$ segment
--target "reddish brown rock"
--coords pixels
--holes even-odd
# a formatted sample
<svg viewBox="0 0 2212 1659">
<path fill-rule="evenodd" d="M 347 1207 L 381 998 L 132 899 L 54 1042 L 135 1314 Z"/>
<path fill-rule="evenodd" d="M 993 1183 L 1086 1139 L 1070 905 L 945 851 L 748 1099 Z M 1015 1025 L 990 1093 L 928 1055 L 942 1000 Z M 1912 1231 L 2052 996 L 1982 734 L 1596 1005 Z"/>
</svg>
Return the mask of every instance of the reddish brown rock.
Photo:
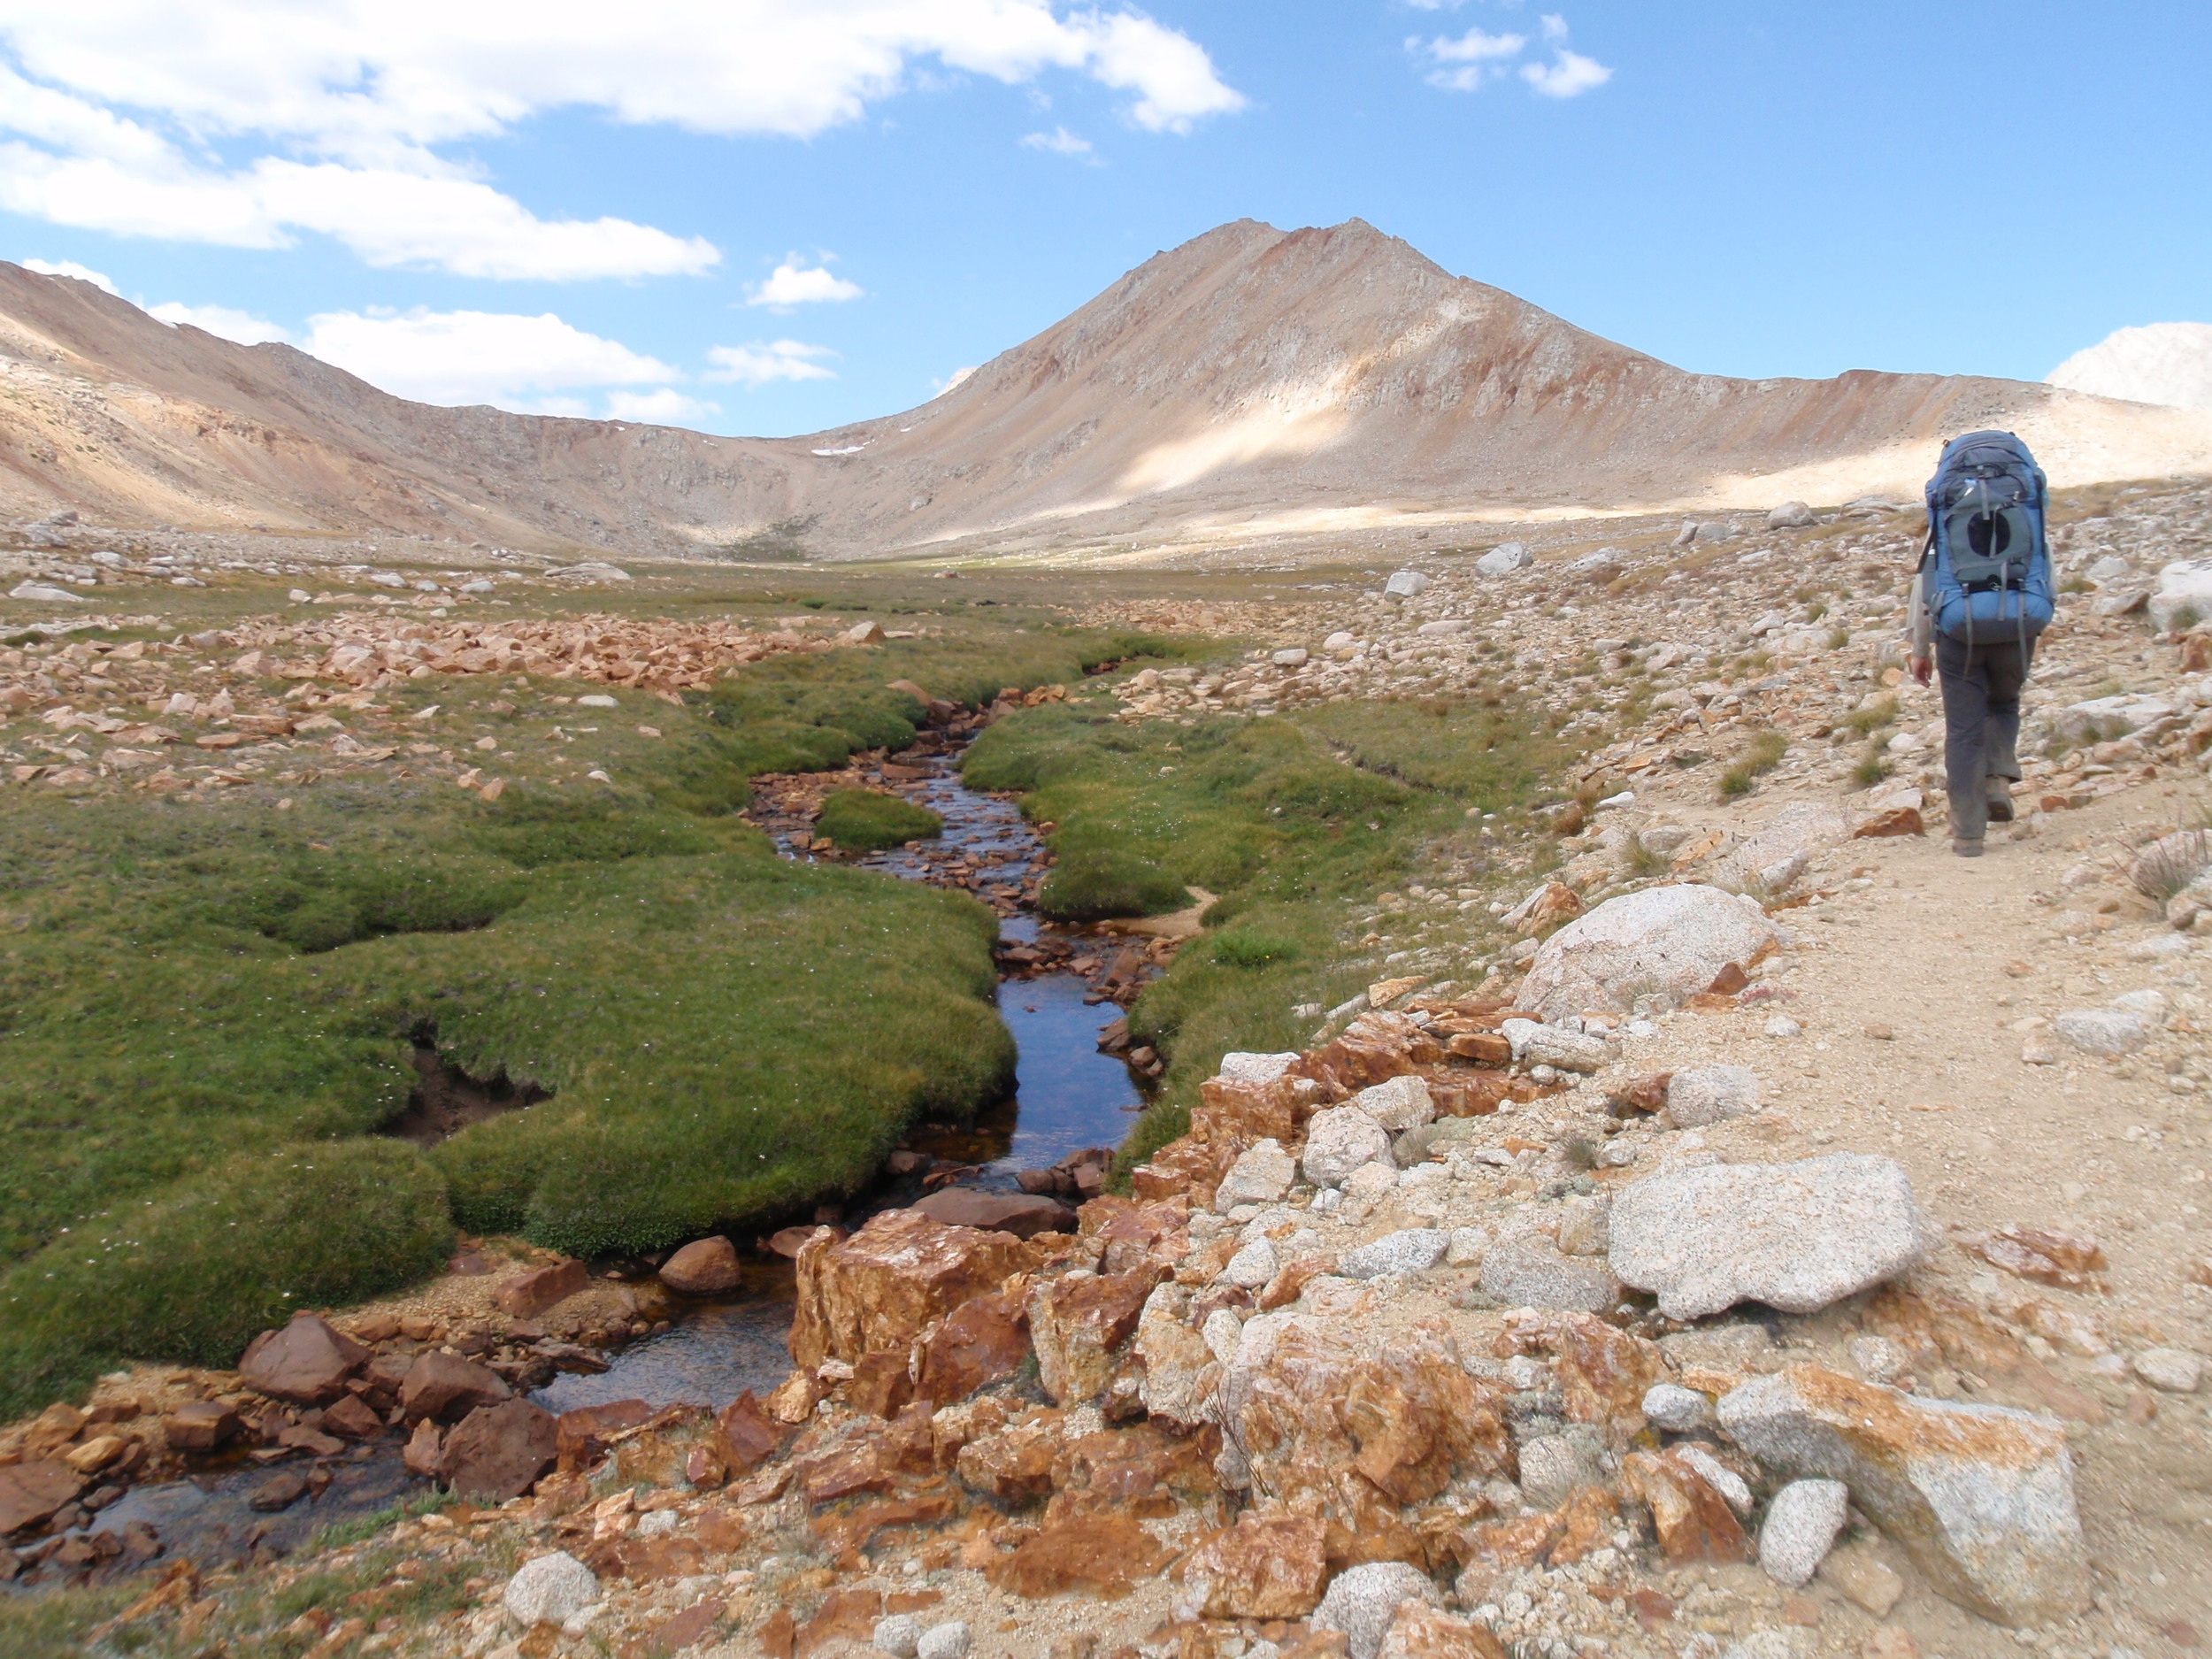
<svg viewBox="0 0 2212 1659">
<path fill-rule="evenodd" d="M 58 1459 L 43 1459 L 0 1467 L 0 1538 L 47 1519 L 78 1495 L 87 1481 Z"/>
<path fill-rule="evenodd" d="M 1172 1266 L 1187 1248 L 1189 1205 L 1185 1197 L 1142 1203 L 1116 1195 L 1102 1195 L 1086 1203 L 1079 1213 L 1079 1233 L 1083 1238 L 1098 1238 L 1102 1247 L 1097 1271 L 1110 1274 L 1127 1272 L 1154 1263 Z"/>
<path fill-rule="evenodd" d="M 1053 1455 L 1050 1479 L 1053 1491 L 1045 1520 L 1048 1525 L 1094 1513 L 1124 1513 L 1141 1519 L 1174 1516 L 1181 1505 L 1212 1497 L 1219 1486 L 1212 1463 L 1221 1447 L 1218 1431 L 1210 1425 L 1194 1434 L 1177 1435 L 1148 1422 L 1113 1431 L 1102 1431 L 1060 1442 Z"/>
<path fill-rule="evenodd" d="M 1371 1351 L 1358 1333 L 1338 1324 L 1294 1314 L 1267 1315 L 1272 1340 L 1228 1371 L 1220 1386 L 1221 1399 L 1252 1472 L 1253 1487 L 1295 1512 L 1322 1519 L 1332 1567 L 1366 1560 L 1415 1558 L 1425 1548 L 1397 1514 L 1399 1505 L 1432 1497 L 1455 1475 L 1503 1474 L 1510 1469 L 1509 1446 L 1500 1412 L 1503 1396 L 1467 1377 L 1448 1333 L 1440 1322 L 1430 1321 Z"/>
<path fill-rule="evenodd" d="M 441 1471 L 442 1451 L 442 1433 L 434 1420 L 426 1418 L 417 1424 L 403 1451 L 403 1464 L 410 1473 L 425 1478 L 435 1478 Z"/>
<path fill-rule="evenodd" d="M 1184 1569 L 1185 1583 L 1200 1603 L 1203 1616 L 1210 1618 L 1302 1619 L 1317 1605 L 1327 1582 L 1325 1529 L 1317 1520 L 1286 1515 L 1266 1515 L 1248 1511 L 1229 1529 L 1212 1537 L 1192 1554 Z"/>
<path fill-rule="evenodd" d="M 876 1622 L 883 1615 L 883 1599 L 880 1593 L 871 1591 L 841 1591 L 830 1595 L 811 1618 L 795 1631 L 789 1659 L 810 1659 L 811 1655 L 836 1645 L 866 1643 Z"/>
<path fill-rule="evenodd" d="M 723 1614 L 725 1602 L 712 1598 L 702 1600 L 658 1625 L 643 1644 L 648 1655 L 672 1655 L 705 1640 L 714 1631 Z"/>
<path fill-rule="evenodd" d="M 780 1429 L 748 1388 L 718 1416 L 716 1422 L 717 1444 L 729 1469 L 741 1472 L 757 1467 L 774 1452 L 781 1439 Z"/>
<path fill-rule="evenodd" d="M 987 1577 L 996 1588 L 1030 1599 L 1055 1595 L 1079 1589 L 1109 1600 L 1126 1594 L 1138 1581 L 1155 1576 L 1170 1555 L 1132 1517 L 1108 1515 L 1041 1530 L 987 1567 Z"/>
<path fill-rule="evenodd" d="M 1271 1311 L 1289 1305 L 1299 1299 L 1307 1285 L 1317 1278 L 1335 1272 L 1338 1259 L 1333 1253 L 1317 1253 L 1299 1256 L 1284 1264 L 1256 1296 L 1254 1305 L 1259 1311 Z"/>
<path fill-rule="evenodd" d="M 1924 834 L 1924 823 L 1918 809 L 1908 805 L 1895 807 L 1876 813 L 1863 820 L 1852 832 L 1853 838 L 1886 838 Z"/>
<path fill-rule="evenodd" d="M 658 1279 L 669 1288 L 684 1294 L 701 1295 L 726 1294 L 741 1284 L 741 1269 L 734 1246 L 727 1237 L 717 1235 L 687 1244 L 672 1255 L 658 1270 Z"/>
<path fill-rule="evenodd" d="M 2076 1290 L 2095 1288 L 2095 1276 L 2108 1265 L 2098 1241 L 2042 1228 L 2010 1225 L 1992 1233 L 1960 1240 L 1961 1245 L 2008 1272 L 2051 1286 Z"/>
<path fill-rule="evenodd" d="M 239 1429 L 239 1417 L 234 1409 L 213 1402 L 191 1402 L 176 1408 L 163 1417 L 164 1434 L 171 1448 L 183 1450 L 204 1450 L 218 1448 L 232 1438 Z"/>
<path fill-rule="evenodd" d="M 943 1406 L 964 1398 L 980 1388 L 1016 1373 L 1029 1351 L 1028 1315 L 1024 1294 L 1016 1290 L 976 1297 L 956 1309 L 924 1340 L 918 1396 Z"/>
<path fill-rule="evenodd" d="M 1038 1356 L 1041 1382 L 1050 1398 L 1064 1407 L 1096 1399 L 1111 1376 L 1118 1352 L 1135 1330 L 1148 1295 L 1166 1273 L 1156 1267 L 1118 1275 L 1068 1275 L 1040 1283 L 1032 1294 L 1029 1308 L 1031 1339 Z"/>
<path fill-rule="evenodd" d="M 803 1248 L 817 1233 L 826 1232 L 833 1235 L 833 1243 L 848 1236 L 843 1228 L 816 1225 L 795 1225 L 778 1230 L 766 1240 L 766 1246 L 773 1253 L 787 1259 L 795 1259 Z"/>
<path fill-rule="evenodd" d="M 495 1405 L 480 1406 L 445 1437 L 440 1464 L 442 1476 L 456 1493 L 465 1498 L 501 1502 L 522 1494 L 556 1463 L 557 1451 L 556 1420 L 552 1415 L 527 1400 L 510 1399 Z"/>
<path fill-rule="evenodd" d="M 1340 1098 L 1367 1087 L 1443 1062 L 1444 1046 L 1403 1014 L 1371 1010 L 1356 1018 L 1344 1033 L 1323 1048 L 1304 1056 L 1289 1068 L 1292 1075 L 1313 1079 Z"/>
<path fill-rule="evenodd" d="M 906 1350 L 869 1354 L 855 1363 L 853 1378 L 846 1384 L 844 1395 L 847 1404 L 858 1412 L 887 1419 L 896 1417 L 914 1397 L 915 1392 Z"/>
<path fill-rule="evenodd" d="M 589 1470 L 604 1455 L 609 1440 L 618 1433 L 641 1427 L 653 1417 L 656 1410 L 642 1400 L 630 1399 L 579 1408 L 559 1414 L 556 1423 L 557 1465 L 565 1471 Z"/>
<path fill-rule="evenodd" d="M 945 1225 L 910 1210 L 875 1215 L 854 1237 L 839 1241 L 826 1230 L 817 1232 L 798 1256 L 797 1297 L 789 1343 L 795 1364 L 808 1373 L 829 1357 L 856 1362 L 870 1352 L 907 1349 L 924 1329 L 974 1297 L 997 1291 L 1009 1277 L 1031 1266 L 1031 1248 L 1008 1234 Z"/>
<path fill-rule="evenodd" d="M 962 1480 L 972 1488 L 1003 1502 L 1022 1503 L 1043 1497 L 1050 1490 L 1057 1441 L 1048 1427 L 1039 1423 L 1025 1423 L 969 1440 L 958 1452 L 954 1464 Z"/>
<path fill-rule="evenodd" d="M 342 1396 L 323 1410 L 323 1426 L 328 1432 L 349 1440 L 360 1440 L 373 1438 L 381 1432 L 384 1425 L 374 1411 L 357 1396 L 349 1394 Z"/>
<path fill-rule="evenodd" d="M 1651 1386 L 1670 1378 L 1665 1361 L 1657 1345 L 1615 1328 L 1593 1314 L 1545 1311 L 1519 1313 L 1495 1345 L 1501 1356 L 1543 1353 L 1556 1357 L 1555 1372 L 1569 1420 L 1603 1428 L 1624 1448 L 1645 1426 L 1640 1403 Z"/>
<path fill-rule="evenodd" d="M 1377 1659 L 1507 1659 L 1507 1652 L 1501 1640 L 1486 1626 L 1409 1598 L 1401 1603 L 1382 1639 Z"/>
<path fill-rule="evenodd" d="M 1511 1063 L 1511 1043 L 1502 1033 L 1494 1032 L 1476 1032 L 1452 1035 L 1447 1047 L 1451 1056 L 1487 1068 L 1504 1068 Z"/>
<path fill-rule="evenodd" d="M 50 1405 L 25 1429 L 22 1448 L 23 1461 L 35 1461 L 51 1456 L 72 1443 L 90 1420 L 87 1414 L 62 1402 Z"/>
<path fill-rule="evenodd" d="M 1249 1083 L 1215 1078 L 1201 1084 L 1201 1102 L 1192 1110 L 1190 1133 L 1195 1140 L 1248 1147 L 1268 1138 L 1286 1145 L 1294 1142 L 1320 1101 L 1320 1091 L 1310 1079 L 1285 1076 L 1266 1083 Z"/>
<path fill-rule="evenodd" d="M 484 1366 L 439 1348 L 419 1354 L 402 1386 L 399 1403 L 407 1421 L 413 1422 L 427 1417 L 449 1422 L 479 1407 L 493 1405 L 506 1401 L 511 1393 L 505 1382 Z"/>
<path fill-rule="evenodd" d="M 399 1322 L 397 1317 L 389 1313 L 379 1312 L 358 1317 L 352 1323 L 349 1334 L 362 1343 L 373 1343 L 388 1340 L 399 1334 Z"/>
<path fill-rule="evenodd" d="M 1621 1469 L 1623 1489 L 1649 1508 L 1660 1544 L 1669 1561 L 1676 1564 L 1703 1561 L 1732 1562 L 1749 1560 L 1753 1552 L 1740 1525 L 1719 1494 L 1693 1469 L 1671 1454 L 1639 1453 L 1624 1457 Z"/>
<path fill-rule="evenodd" d="M 946 1187 L 912 1205 L 913 1211 L 943 1225 L 1009 1233 L 1025 1240 L 1043 1233 L 1073 1232 L 1076 1225 L 1074 1208 L 1056 1199 L 1040 1195 L 987 1192 L 967 1187 Z"/>
<path fill-rule="evenodd" d="M 512 1317 L 533 1318 L 588 1286 L 588 1272 L 581 1261 L 571 1258 L 510 1278 L 498 1286 L 495 1293 L 495 1304 Z"/>
<path fill-rule="evenodd" d="M 250 1342 L 237 1365 L 243 1381 L 260 1393 L 300 1404 L 319 1404 L 336 1397 L 347 1379 L 369 1358 L 369 1350 L 311 1313 L 302 1313 L 281 1330 L 262 1333 Z"/>
</svg>

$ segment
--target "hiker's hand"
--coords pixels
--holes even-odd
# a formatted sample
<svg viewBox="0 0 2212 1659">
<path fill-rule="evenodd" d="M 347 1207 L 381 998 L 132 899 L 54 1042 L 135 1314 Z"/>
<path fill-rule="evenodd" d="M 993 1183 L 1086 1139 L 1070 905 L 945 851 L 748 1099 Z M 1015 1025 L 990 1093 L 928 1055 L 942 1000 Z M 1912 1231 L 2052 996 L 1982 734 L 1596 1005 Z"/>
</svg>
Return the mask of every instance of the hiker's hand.
<svg viewBox="0 0 2212 1659">
<path fill-rule="evenodd" d="M 1932 669 L 1932 659 L 1925 657 L 1916 657 L 1911 660 L 1910 670 L 1911 675 L 1916 683 L 1924 687 L 1930 684 Z"/>
</svg>

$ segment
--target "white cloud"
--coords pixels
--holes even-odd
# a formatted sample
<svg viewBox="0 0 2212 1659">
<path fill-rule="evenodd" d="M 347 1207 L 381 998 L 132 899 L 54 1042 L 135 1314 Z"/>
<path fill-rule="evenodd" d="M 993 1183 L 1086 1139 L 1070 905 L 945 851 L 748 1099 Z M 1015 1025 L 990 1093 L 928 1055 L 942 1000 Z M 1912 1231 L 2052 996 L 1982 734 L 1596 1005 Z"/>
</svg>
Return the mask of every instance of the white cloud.
<svg viewBox="0 0 2212 1659">
<path fill-rule="evenodd" d="M 745 347 L 718 346 L 709 349 L 708 359 L 716 365 L 703 376 L 706 380 L 739 383 L 754 388 L 778 380 L 800 381 L 837 378 L 834 372 L 818 360 L 839 355 L 829 348 L 783 338 L 771 342 L 755 342 Z"/>
<path fill-rule="evenodd" d="M 1417 39 L 1407 42 L 1409 50 L 1426 53 L 1439 66 L 1427 77 L 1429 83 L 1448 90 L 1477 91 L 1486 79 L 1502 75 L 1507 72 L 1495 61 L 1517 56 L 1527 43 L 1525 35 L 1515 34 L 1490 35 L 1477 27 L 1460 38 L 1436 37 L 1425 43 Z"/>
<path fill-rule="evenodd" d="M 419 308 L 405 313 L 341 311 L 311 317 L 303 349 L 396 396 L 441 404 L 488 403 L 530 412 L 577 412 L 569 396 L 557 410 L 548 408 L 545 395 L 572 395 L 574 388 L 664 384 L 683 378 L 678 370 L 614 342 L 574 327 L 550 312 L 537 316 L 469 311 L 434 312 Z"/>
<path fill-rule="evenodd" d="M 247 247 L 284 247 L 302 230 L 334 234 L 370 264 L 429 264 L 465 275 L 558 278 L 696 273 L 717 260 L 710 244 L 617 218 L 544 219 L 435 147 L 502 137 L 534 118 L 564 108 L 703 134 L 807 136 L 849 121 L 917 80 L 966 73 L 1020 85 L 1053 71 L 1078 74 L 1130 95 L 1129 118 L 1152 132 L 1187 132 L 1196 120 L 1245 106 L 1199 44 L 1134 11 L 1055 10 L 1055 0 L 650 0 L 616 8 L 587 0 L 209 0 L 181 7 L 170 0 L 0 0 L 0 209 L 107 232 Z"/>
<path fill-rule="evenodd" d="M 1048 134 L 1041 132 L 1025 134 L 1018 141 L 1023 147 L 1074 157 L 1094 159 L 1094 148 L 1090 142 L 1060 125 Z"/>
<path fill-rule="evenodd" d="M 787 256 L 764 282 L 751 285 L 746 303 L 749 306 L 766 306 L 782 311 L 802 303 L 848 301 L 864 296 L 864 290 L 856 284 L 836 276 L 825 266 L 802 267 L 799 255 Z"/>
<path fill-rule="evenodd" d="M 1572 50 L 1561 49 L 1550 65 L 1532 64 L 1522 66 L 1520 75 L 1540 95 L 1561 99 L 1571 98 L 1606 83 L 1614 73 L 1612 69 Z"/>
<path fill-rule="evenodd" d="M 87 281 L 111 295 L 119 295 L 114 282 L 104 273 L 73 261 L 51 262 L 35 257 L 27 257 L 20 261 L 21 267 L 35 273 L 68 278 Z"/>
<path fill-rule="evenodd" d="M 720 405 L 709 401 L 695 398 L 669 387 L 647 393 L 612 391 L 606 396 L 606 412 L 610 419 L 657 424 L 679 424 L 720 412 Z"/>
<path fill-rule="evenodd" d="M 1448 90 L 1471 92 L 1512 72 L 1505 61 L 1518 57 L 1530 43 L 1526 35 L 1515 33 L 1489 34 L 1477 27 L 1461 37 L 1410 38 L 1405 45 L 1417 57 L 1425 56 L 1437 66 L 1425 77 L 1430 84 Z M 1570 28 L 1563 15 L 1544 13 L 1540 21 L 1543 41 L 1554 50 L 1553 62 L 1521 64 L 1517 74 L 1539 95 L 1563 99 L 1571 98 L 1609 81 L 1614 70 L 1566 47 Z M 1409 0 L 1424 10 L 1436 10 L 1445 4 L 1457 4 L 1458 0 Z"/>
<path fill-rule="evenodd" d="M 289 333 L 279 325 L 236 309 L 216 304 L 194 306 L 171 301 L 147 308 L 150 316 L 173 326 L 190 326 L 238 343 L 250 345 L 268 342 L 289 342 Z"/>
<path fill-rule="evenodd" d="M 931 382 L 936 389 L 935 396 L 941 396 L 956 388 L 972 376 L 978 365 L 967 365 L 956 369 L 942 380 Z"/>
</svg>

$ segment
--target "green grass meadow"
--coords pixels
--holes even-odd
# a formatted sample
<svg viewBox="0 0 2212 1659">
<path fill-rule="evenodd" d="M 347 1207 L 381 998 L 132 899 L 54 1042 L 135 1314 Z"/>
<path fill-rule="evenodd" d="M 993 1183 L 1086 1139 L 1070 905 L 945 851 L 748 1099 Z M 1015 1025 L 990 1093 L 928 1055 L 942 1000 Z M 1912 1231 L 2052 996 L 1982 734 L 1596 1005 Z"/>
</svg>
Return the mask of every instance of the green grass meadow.
<svg viewBox="0 0 2212 1659">
<path fill-rule="evenodd" d="M 856 750 L 910 743 L 922 710 L 887 680 L 975 702 L 1004 686 L 1079 681 L 1086 664 L 1161 647 L 1136 637 L 1001 627 L 757 665 L 686 708 L 624 692 L 615 710 L 550 707 L 521 682 L 442 678 L 389 693 L 390 718 L 413 737 L 488 746 L 510 787 L 495 804 L 431 779 L 333 779 L 287 794 L 260 784 L 216 802 L 0 793 L 0 1414 L 35 1409 L 127 1358 L 230 1363 L 250 1335 L 301 1306 L 347 1302 L 434 1271 L 460 1226 L 591 1256 L 662 1248 L 723 1226 L 748 1228 L 865 1179 L 917 1118 L 960 1118 L 1001 1091 L 1014 1056 L 993 1003 L 995 918 L 968 898 L 860 870 L 787 864 L 735 816 L 757 772 L 834 765 Z M 377 1133 L 404 1109 L 419 1040 L 470 1075 L 537 1084 L 552 1097 L 466 1129 L 427 1152 Z M 588 792 L 550 784 L 555 757 L 589 758 L 615 780 Z"/>
</svg>

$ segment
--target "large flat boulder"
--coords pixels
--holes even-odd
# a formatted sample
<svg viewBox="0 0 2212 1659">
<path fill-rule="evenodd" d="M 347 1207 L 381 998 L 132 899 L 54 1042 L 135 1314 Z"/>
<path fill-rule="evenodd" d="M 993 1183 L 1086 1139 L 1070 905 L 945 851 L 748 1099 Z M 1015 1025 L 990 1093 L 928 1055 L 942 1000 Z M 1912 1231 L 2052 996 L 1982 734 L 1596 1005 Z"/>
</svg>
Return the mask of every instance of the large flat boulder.
<svg viewBox="0 0 2212 1659">
<path fill-rule="evenodd" d="M 427 1418 L 451 1421 L 479 1407 L 497 1404 L 510 1398 L 510 1387 L 495 1372 L 464 1356 L 434 1348 L 417 1356 L 401 1386 L 399 1399 L 405 1419 L 411 1424 Z"/>
<path fill-rule="evenodd" d="M 944 1225 L 1001 1232 L 1025 1240 L 1041 1233 L 1073 1232 L 1078 1225 L 1075 1209 L 1056 1198 L 1039 1194 L 996 1193 L 965 1187 L 946 1187 L 918 1201 L 912 1210 Z"/>
<path fill-rule="evenodd" d="M 1609 1258 L 1614 1275 L 1629 1286 L 1655 1294 L 1662 1311 L 1675 1320 L 1701 1318 L 1742 1302 L 1758 1302 L 1787 1312 L 1809 1313 L 1905 1272 L 1936 1246 L 1939 1231 L 1916 1202 L 1906 1172 L 1891 1159 L 1840 1154 L 1785 1164 L 1718 1164 L 1672 1171 L 1632 1184 L 1617 1195 L 1609 1220 Z"/>
<path fill-rule="evenodd" d="M 2013 1626 L 2041 1625 L 2080 1612 L 2089 1602 L 2091 1588 L 2065 1432 L 2058 1421 L 2006 1408 L 1923 1398 L 1806 1364 L 1740 1386 L 1721 1399 L 1717 1414 L 1732 1437 L 1771 1471 L 1795 1479 L 1816 1477 L 1844 1482 L 1855 1503 L 1902 1548 L 1941 1594 L 1985 1617 Z"/>
<path fill-rule="evenodd" d="M 795 1364 L 810 1372 L 829 1357 L 855 1362 L 870 1353 L 907 1348 L 926 1328 L 975 1297 L 996 1292 L 1009 1277 L 1033 1265 L 1031 1247 L 1008 1233 L 947 1224 L 914 1209 L 879 1213 L 850 1238 L 840 1240 L 830 1229 L 820 1229 L 798 1254 L 796 1304 L 789 1343 Z"/>
<path fill-rule="evenodd" d="M 59 1459 L 42 1459 L 0 1467 L 0 1539 L 46 1519 L 75 1498 L 88 1480 Z"/>
<path fill-rule="evenodd" d="M 1626 1014 L 1641 997 L 1653 996 L 1677 1004 L 1707 989 L 1731 963 L 1741 966 L 1784 941 L 1784 934 L 1754 902 L 1703 884 L 1679 884 L 1647 889 L 1610 899 L 1556 932 L 1540 947 L 1516 1000 L 1519 1007 L 1540 1012 L 1548 1022 L 1589 1011 Z"/>
</svg>

